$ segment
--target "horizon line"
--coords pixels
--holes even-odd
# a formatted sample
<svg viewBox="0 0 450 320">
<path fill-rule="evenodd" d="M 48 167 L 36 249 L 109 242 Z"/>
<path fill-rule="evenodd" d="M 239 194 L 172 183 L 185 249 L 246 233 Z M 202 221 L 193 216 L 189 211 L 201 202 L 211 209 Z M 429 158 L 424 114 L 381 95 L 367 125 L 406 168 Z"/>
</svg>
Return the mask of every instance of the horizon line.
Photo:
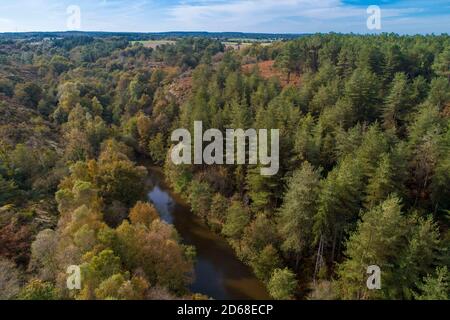
<svg viewBox="0 0 450 320">
<path fill-rule="evenodd" d="M 179 31 L 175 30 L 171 31 L 103 31 L 88 30 L 90 31 L 82 30 L 68 30 L 62 31 L 54 30 L 52 31 L 10 31 L 4 32 L 0 31 L 0 35 L 22 34 L 43 33 L 87 33 L 122 34 L 158 35 L 176 33 L 183 33 L 190 34 L 188 33 L 219 34 L 224 34 L 265 35 L 282 35 L 291 36 L 314 35 L 322 34 L 327 35 L 327 34 L 348 35 L 360 35 L 373 36 L 391 34 L 401 36 L 442 36 L 449 35 L 447 32 L 415 33 L 381 32 L 369 32 L 365 33 L 357 32 L 338 32 L 334 31 L 322 32 L 311 32 L 299 33 L 283 32 L 279 33 L 273 32 L 255 32 L 233 31 Z"/>
</svg>

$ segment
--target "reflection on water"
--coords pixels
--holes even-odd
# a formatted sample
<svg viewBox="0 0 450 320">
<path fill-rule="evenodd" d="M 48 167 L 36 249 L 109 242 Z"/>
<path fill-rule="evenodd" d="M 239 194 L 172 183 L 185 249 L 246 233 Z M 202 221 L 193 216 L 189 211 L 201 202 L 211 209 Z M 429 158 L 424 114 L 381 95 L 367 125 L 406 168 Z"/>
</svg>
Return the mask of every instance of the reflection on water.
<svg viewBox="0 0 450 320">
<path fill-rule="evenodd" d="M 162 190 L 159 185 L 156 185 L 153 190 L 149 194 L 149 199 L 153 202 L 155 207 L 158 211 L 160 215 L 161 219 L 170 224 L 174 224 L 174 219 L 173 215 L 174 207 L 174 202 L 168 193 Z"/>
<path fill-rule="evenodd" d="M 149 169 L 151 186 L 148 196 L 150 200 L 159 212 L 162 219 L 168 223 L 173 224 L 183 239 L 184 243 L 195 246 L 197 251 L 197 262 L 195 268 L 196 278 L 190 289 L 194 292 L 204 294 L 216 299 L 270 299 L 264 286 L 253 274 L 249 268 L 236 258 L 232 249 L 223 238 L 209 230 L 198 218 L 191 213 L 188 206 L 180 199 L 170 191 L 164 183 L 162 174 L 157 170 Z"/>
</svg>

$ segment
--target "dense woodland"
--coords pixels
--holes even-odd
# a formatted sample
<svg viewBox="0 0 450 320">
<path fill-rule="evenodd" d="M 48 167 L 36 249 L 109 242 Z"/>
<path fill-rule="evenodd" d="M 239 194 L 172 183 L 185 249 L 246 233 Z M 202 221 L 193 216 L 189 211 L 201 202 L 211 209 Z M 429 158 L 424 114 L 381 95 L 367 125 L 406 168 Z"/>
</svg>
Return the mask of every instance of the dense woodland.
<svg viewBox="0 0 450 320">
<path fill-rule="evenodd" d="M 296 40 L 251 45 L 239 50 L 228 49 L 218 40 L 203 37 L 187 38 L 151 49 L 124 37 L 98 37 L 85 35 L 15 39 L 0 37 L 0 299 L 141 299 L 208 298 L 189 291 L 196 256 L 195 248 L 184 244 L 174 227 L 161 221 L 155 208 L 146 199 L 147 169 L 141 164 L 149 162 L 164 169 L 168 181 L 210 228 L 227 239 L 240 259 L 250 266 L 275 299 L 450 299 L 450 36 L 400 36 L 389 34 L 370 36 L 328 34 L 304 36 Z M 280 173 L 270 177 L 262 176 L 257 166 L 176 166 L 170 161 L 171 133 L 176 128 L 192 129 L 197 119 L 206 128 L 255 128 L 280 129 Z M 83 275 L 83 289 L 77 292 L 66 289 L 66 267 L 80 264 Z M 382 290 L 366 290 L 368 265 L 380 265 L 382 272 Z"/>
</svg>

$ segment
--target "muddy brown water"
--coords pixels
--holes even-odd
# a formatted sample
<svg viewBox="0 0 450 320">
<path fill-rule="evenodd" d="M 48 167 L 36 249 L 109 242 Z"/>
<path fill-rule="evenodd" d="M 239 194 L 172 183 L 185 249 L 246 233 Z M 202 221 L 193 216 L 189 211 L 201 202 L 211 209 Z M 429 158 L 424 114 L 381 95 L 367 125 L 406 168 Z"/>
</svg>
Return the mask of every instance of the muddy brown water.
<svg viewBox="0 0 450 320">
<path fill-rule="evenodd" d="M 263 283 L 256 278 L 250 268 L 237 259 L 233 250 L 223 237 L 213 232 L 197 217 L 191 211 L 189 206 L 178 196 L 172 192 L 165 182 L 163 174 L 158 168 L 149 168 L 149 190 L 148 197 L 160 214 L 161 218 L 166 222 L 174 225 L 183 240 L 183 243 L 195 246 L 197 254 L 195 269 L 195 278 L 190 288 L 192 292 L 204 294 L 212 298 L 220 300 L 255 300 L 270 299 Z"/>
</svg>

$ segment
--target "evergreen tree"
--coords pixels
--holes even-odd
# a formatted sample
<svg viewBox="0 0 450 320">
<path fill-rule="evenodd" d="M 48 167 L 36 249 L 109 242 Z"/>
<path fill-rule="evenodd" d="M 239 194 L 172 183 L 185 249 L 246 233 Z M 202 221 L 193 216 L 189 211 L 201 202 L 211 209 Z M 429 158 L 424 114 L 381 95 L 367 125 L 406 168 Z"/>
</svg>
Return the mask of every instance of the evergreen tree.
<svg viewBox="0 0 450 320">
<path fill-rule="evenodd" d="M 381 202 L 385 200 L 387 196 L 398 191 L 398 190 L 395 172 L 395 168 L 392 162 L 390 155 L 386 154 L 383 154 L 380 161 L 379 165 L 376 170 L 374 174 L 369 179 L 366 192 L 367 194 L 365 201 L 367 208 L 371 208 L 377 205 Z"/>
<path fill-rule="evenodd" d="M 391 89 L 385 101 L 384 112 L 383 110 L 384 127 L 388 130 L 392 130 L 395 132 L 403 125 L 405 121 L 405 117 L 408 113 L 409 109 L 411 106 L 410 100 L 412 94 L 409 88 L 408 82 L 405 74 L 399 73 L 395 75 L 395 76 L 391 85 Z"/>
<path fill-rule="evenodd" d="M 229 237 L 235 240 L 239 239 L 242 235 L 246 226 L 250 221 L 250 215 L 248 211 L 242 206 L 240 202 L 234 200 L 229 208 L 228 208 L 226 221 L 224 226 L 222 232 L 225 236 Z"/>
<path fill-rule="evenodd" d="M 314 244 L 320 246 L 320 242 L 331 244 L 331 251 L 327 250 L 325 253 L 329 257 L 329 261 L 333 261 L 339 252 L 338 247 L 340 242 L 346 233 L 352 230 L 357 220 L 363 196 L 363 179 L 361 165 L 356 161 L 350 157 L 346 157 L 335 169 L 328 174 L 327 178 L 321 181 L 318 202 L 318 209 L 314 219 L 313 233 L 314 237 Z"/>
<path fill-rule="evenodd" d="M 252 208 L 256 211 L 263 211 L 264 209 L 274 207 L 276 203 L 277 190 L 279 185 L 276 176 L 261 176 L 261 167 L 258 166 L 253 168 L 249 169 L 246 179 L 246 184 L 249 196 L 252 202 L 251 204 Z"/>
<path fill-rule="evenodd" d="M 291 74 L 295 72 L 295 73 L 299 74 L 302 70 L 302 57 L 304 54 L 302 50 L 296 42 L 289 42 L 285 47 L 282 53 L 277 60 L 277 64 L 281 69 L 287 73 L 287 82 L 289 83 L 291 78 Z"/>
<path fill-rule="evenodd" d="M 269 281 L 274 270 L 281 267 L 282 263 L 276 250 L 272 245 L 267 245 L 262 251 L 258 253 L 256 257 L 251 263 L 252 266 L 255 273 L 258 278 L 265 282 Z"/>
<path fill-rule="evenodd" d="M 319 171 L 315 169 L 306 161 L 299 170 L 295 172 L 288 185 L 288 189 L 284 197 L 284 202 L 279 212 L 278 225 L 280 236 L 283 240 L 281 247 L 284 253 L 288 255 L 294 254 L 297 268 L 302 255 L 309 250 L 313 241 L 312 229 L 314 221 L 314 216 L 317 211 L 317 203 L 319 192 L 319 184 L 320 176 Z"/>
<path fill-rule="evenodd" d="M 434 72 L 439 76 L 447 78 L 450 83 L 450 47 L 448 46 L 447 46 L 444 51 L 437 56 L 434 63 L 433 68 Z"/>
<path fill-rule="evenodd" d="M 432 105 L 437 107 L 440 111 L 446 107 L 450 101 L 450 83 L 447 79 L 440 77 L 441 78 L 436 78 L 431 81 L 431 83 L 428 97 L 427 102 Z"/>
<path fill-rule="evenodd" d="M 353 107 L 353 111 L 356 115 L 358 120 L 363 121 L 374 121 L 378 116 L 380 112 L 380 90 L 379 81 L 375 74 L 371 73 L 367 68 L 361 69 L 360 68 L 355 70 L 353 74 L 345 85 L 345 95 L 350 101 Z"/>
<path fill-rule="evenodd" d="M 290 300 L 294 298 L 294 293 L 297 286 L 297 282 L 295 276 L 293 272 L 286 268 L 287 269 L 275 269 L 268 284 L 268 288 L 269 292 L 274 299 L 279 300 Z"/>
<path fill-rule="evenodd" d="M 405 63 L 405 57 L 399 45 L 395 44 L 387 46 L 387 51 L 385 55 L 385 59 L 386 63 L 384 70 L 384 76 L 386 83 L 389 83 L 394 77 L 396 73 L 400 72 L 404 69 Z"/>
<path fill-rule="evenodd" d="M 450 299 L 450 294 L 449 275 L 447 267 L 443 267 L 441 268 L 437 268 L 435 277 L 430 275 L 424 278 L 424 282 L 419 285 L 420 294 L 414 294 L 415 300 L 446 300 Z"/>
<path fill-rule="evenodd" d="M 189 195 L 188 199 L 194 213 L 205 220 L 207 216 L 211 207 L 211 202 L 213 195 L 210 186 L 206 183 L 195 180 L 191 183 L 188 191 Z"/>
<path fill-rule="evenodd" d="M 442 248 L 439 238 L 439 232 L 437 226 L 431 218 L 425 219 L 419 218 L 415 215 L 407 217 L 402 214 L 402 207 L 398 198 L 390 197 L 378 206 L 370 210 L 363 215 L 357 229 L 347 241 L 345 255 L 347 259 L 339 265 L 337 271 L 338 279 L 336 285 L 340 297 L 344 299 L 372 299 L 376 298 L 389 299 L 412 299 L 414 285 L 419 282 L 422 277 L 431 271 L 430 268 L 438 263 L 441 256 L 440 252 Z M 381 290 L 368 290 L 366 286 L 367 275 L 366 270 L 369 265 L 378 265 L 381 269 Z"/>
<path fill-rule="evenodd" d="M 390 198 L 378 206 L 365 213 L 362 217 L 362 221 L 358 225 L 357 231 L 352 234 L 347 242 L 346 247 L 345 256 L 348 258 L 338 266 L 337 273 L 338 277 L 337 286 L 340 298 L 347 299 L 368 299 L 373 298 L 386 297 L 387 285 L 385 281 L 388 272 L 388 268 L 394 268 L 393 263 L 398 254 L 399 250 L 404 242 L 404 238 L 407 234 L 407 224 L 401 213 L 401 205 L 399 200 L 395 198 Z M 382 291 L 371 291 L 367 290 L 366 283 L 367 276 L 366 272 L 369 265 L 376 265 L 380 267 L 382 271 Z"/>
</svg>

